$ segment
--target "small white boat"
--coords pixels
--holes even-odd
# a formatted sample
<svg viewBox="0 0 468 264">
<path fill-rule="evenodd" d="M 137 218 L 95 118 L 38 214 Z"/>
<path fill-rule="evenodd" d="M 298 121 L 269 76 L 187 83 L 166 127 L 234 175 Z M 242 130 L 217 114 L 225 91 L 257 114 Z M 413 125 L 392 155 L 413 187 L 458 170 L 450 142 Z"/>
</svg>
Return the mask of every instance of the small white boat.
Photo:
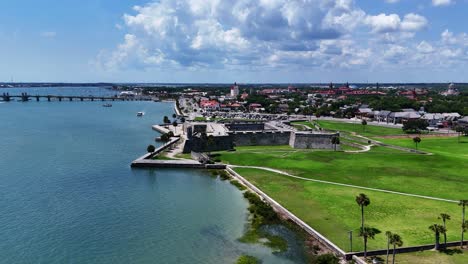
<svg viewBox="0 0 468 264">
<path fill-rule="evenodd" d="M 140 117 L 144 116 L 145 113 L 143 112 L 139 112 L 138 111 L 137 116 Z"/>
</svg>

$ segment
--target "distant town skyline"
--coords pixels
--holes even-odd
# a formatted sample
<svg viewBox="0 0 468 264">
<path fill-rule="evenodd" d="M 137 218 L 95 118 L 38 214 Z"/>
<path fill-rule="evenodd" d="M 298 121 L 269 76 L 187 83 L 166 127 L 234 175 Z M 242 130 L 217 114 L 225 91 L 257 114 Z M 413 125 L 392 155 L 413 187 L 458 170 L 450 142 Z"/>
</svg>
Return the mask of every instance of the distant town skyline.
<svg viewBox="0 0 468 264">
<path fill-rule="evenodd" d="M 468 82 L 466 71 L 468 64 L 468 30 L 464 18 L 468 5 L 468 0 L 365 0 L 361 1 L 345 0 L 255 0 L 251 1 L 239 0 L 228 1 L 212 0 L 121 0 L 81 0 L 61 1 L 57 0 L 19 1 L 8 0 L 0 2 L 0 82 L 136 82 L 159 83 L 300 83 L 348 82 L 352 83 L 453 82 Z"/>
</svg>

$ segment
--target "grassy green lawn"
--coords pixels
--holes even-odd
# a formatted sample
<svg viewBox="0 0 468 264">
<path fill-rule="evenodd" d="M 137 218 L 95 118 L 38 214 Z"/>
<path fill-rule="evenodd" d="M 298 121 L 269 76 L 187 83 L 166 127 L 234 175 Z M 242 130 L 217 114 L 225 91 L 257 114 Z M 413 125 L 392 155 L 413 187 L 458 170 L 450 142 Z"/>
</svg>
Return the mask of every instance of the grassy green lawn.
<svg viewBox="0 0 468 264">
<path fill-rule="evenodd" d="M 293 149 L 288 146 L 279 146 L 237 147 L 237 152 L 219 152 L 219 158 L 224 162 L 230 164 L 267 167 L 282 170 L 301 177 L 360 186 L 455 200 L 468 199 L 468 138 L 462 138 L 459 144 L 456 137 L 441 138 L 423 137 L 418 149 L 433 153 L 433 155 L 414 154 L 384 147 L 372 147 L 371 151 L 362 153 L 348 153 L 337 151 L 303 150 Z M 419 198 L 301 180 L 262 170 L 247 168 L 235 168 L 238 172 L 284 206 L 346 251 L 349 250 L 348 231 L 352 230 L 356 236 L 360 222 L 360 211 L 354 199 L 360 193 L 366 193 L 371 199 L 371 205 L 366 208 L 366 224 L 384 231 L 396 232 L 402 236 L 406 246 L 434 243 L 433 233 L 427 229 L 429 225 L 441 222 L 437 218 L 440 213 L 449 213 L 453 218 L 448 224 L 448 241 L 458 241 L 461 218 L 461 208 L 454 203 Z M 386 143 L 411 148 L 415 147 L 411 136 L 407 138 L 385 138 L 384 136 L 405 134 L 401 129 L 389 128 L 367 125 L 365 133 L 362 125 L 327 121 L 317 121 L 323 129 L 340 131 L 348 135 L 354 133 L 373 138 Z M 398 255 L 397 263 L 468 263 L 468 253 L 449 255 L 432 252 Z M 385 248 L 386 244 L 385 236 L 381 234 L 369 242 L 369 249 Z M 353 250 L 362 250 L 362 240 L 354 236 Z M 359 142 L 358 138 L 344 139 L 342 141 Z"/>
<path fill-rule="evenodd" d="M 203 117 L 195 117 L 194 120 L 196 122 L 203 122 L 207 121 L 207 118 Z"/>
<path fill-rule="evenodd" d="M 461 223 L 461 209 L 457 204 L 372 191 L 363 190 L 359 189 L 305 181 L 291 178 L 278 174 L 250 168 L 236 168 L 235 170 L 270 196 L 318 231 L 326 236 L 344 250 L 349 250 L 348 231 L 353 230 L 353 250 L 363 249 L 362 240 L 357 236 L 360 225 L 360 209 L 355 200 L 355 196 L 363 192 L 370 197 L 371 203 L 365 210 L 366 224 L 384 232 L 376 236 L 375 240 L 370 240 L 368 249 L 378 249 L 386 247 L 386 239 L 383 233 L 387 230 L 400 234 L 407 246 L 433 243 L 434 236 L 427 226 L 441 221 L 436 218 L 442 212 L 452 215 L 452 221 L 448 222 L 448 240 L 455 241 L 459 239 L 459 227 Z"/>
<path fill-rule="evenodd" d="M 288 146 L 237 147 L 237 152 L 219 152 L 222 161 L 232 164 L 268 167 L 285 171 L 297 176 L 368 187 L 456 200 L 468 199 L 468 148 L 464 147 L 467 140 L 457 143 L 457 138 L 423 138 L 419 148 L 433 153 L 433 155 L 422 155 L 409 153 L 383 147 L 374 147 L 368 152 L 354 154 L 342 152 L 292 149 Z M 437 218 L 440 213 L 448 213 L 453 217 L 448 226 L 448 239 L 455 241 L 459 239 L 459 232 L 461 209 L 457 204 L 446 202 L 365 190 L 357 188 L 338 186 L 289 178 L 285 176 L 266 171 L 246 168 L 236 168 L 238 172 L 284 206 L 345 250 L 349 250 L 348 230 L 353 230 L 356 235 L 360 224 L 359 209 L 353 198 L 360 193 L 366 193 L 371 199 L 371 204 L 366 210 L 367 224 L 377 228 L 384 232 L 388 230 L 400 234 L 403 238 L 406 246 L 433 243 L 433 234 L 428 229 L 429 225 L 441 222 Z M 415 147 L 411 138 L 396 139 L 378 138 L 387 143 L 408 147 Z M 381 234 L 369 243 L 369 249 L 385 248 L 385 237 Z M 353 250 L 362 249 L 362 241 L 355 236 Z M 462 257 L 468 264 L 465 253 L 460 257 L 450 257 L 451 261 Z"/>
<path fill-rule="evenodd" d="M 153 157 L 154 160 L 173 160 L 175 159 L 165 156 L 165 154 L 164 153 L 160 153 L 160 154 Z"/>
<path fill-rule="evenodd" d="M 395 263 L 400 264 L 412 264 L 416 263 L 421 264 L 432 264 L 436 263 L 451 264 L 464 264 L 468 263 L 468 251 L 466 250 L 463 251 L 455 249 L 456 250 L 449 250 L 447 253 L 443 252 L 430 251 L 418 252 L 412 253 L 398 254 L 395 259 Z M 385 260 L 385 256 L 380 256 L 381 259 Z M 392 257 L 390 254 L 389 261 L 392 261 Z"/>
<path fill-rule="evenodd" d="M 436 153 L 432 155 L 425 155 L 413 154 L 383 147 L 373 147 L 371 151 L 362 153 L 352 153 L 325 151 L 295 150 L 287 146 L 275 147 L 238 147 L 236 152 L 220 152 L 220 159 L 226 163 L 239 165 L 262 166 L 286 171 L 294 175 L 303 177 L 381 189 L 424 195 L 456 200 L 466 199 L 468 194 L 466 187 L 468 183 L 468 148 L 456 149 L 453 153 L 465 153 L 456 155 L 447 155 Z"/>
<path fill-rule="evenodd" d="M 371 137 L 389 135 L 395 135 L 404 134 L 403 130 L 399 128 L 390 128 L 378 126 L 370 125 L 366 125 L 365 127 L 359 123 L 353 124 L 355 123 L 350 123 L 331 121 L 326 121 L 318 120 L 317 122 L 321 128 L 328 130 L 338 131 L 343 132 L 354 132 L 360 134 L 364 136 Z"/>
<path fill-rule="evenodd" d="M 460 142 L 458 142 L 458 137 L 426 137 L 422 136 L 422 140 L 418 145 L 418 149 L 430 152 L 449 157 L 460 158 L 468 161 L 468 137 L 460 137 Z M 396 139 L 392 138 L 376 138 L 380 141 L 389 144 L 401 146 L 409 148 L 417 148 L 412 138 L 418 135 L 413 135 L 408 138 L 400 138 Z"/>
</svg>

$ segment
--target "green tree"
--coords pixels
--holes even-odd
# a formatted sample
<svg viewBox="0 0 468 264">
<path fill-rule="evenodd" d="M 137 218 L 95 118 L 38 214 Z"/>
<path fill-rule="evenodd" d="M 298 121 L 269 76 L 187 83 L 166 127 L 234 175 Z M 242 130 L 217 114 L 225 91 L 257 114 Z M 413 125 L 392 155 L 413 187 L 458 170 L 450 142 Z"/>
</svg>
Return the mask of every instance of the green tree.
<svg viewBox="0 0 468 264">
<path fill-rule="evenodd" d="M 332 254 L 328 253 L 329 254 L 324 254 L 317 257 L 316 261 L 312 263 L 321 264 L 338 264 L 340 263 L 339 258 Z"/>
<path fill-rule="evenodd" d="M 415 142 L 416 148 L 417 149 L 418 149 L 418 145 L 421 141 L 421 138 L 419 137 L 414 137 L 413 140 L 414 144 Z"/>
<path fill-rule="evenodd" d="M 461 240 L 461 244 L 460 245 L 462 249 L 463 247 L 464 238 L 464 234 L 467 230 L 467 227 L 465 219 L 465 207 L 468 206 L 468 200 L 460 200 L 459 205 L 462 206 L 462 225 Z"/>
<path fill-rule="evenodd" d="M 165 124 L 170 124 L 171 123 L 168 117 L 169 116 L 164 116 L 163 121 Z"/>
<path fill-rule="evenodd" d="M 440 233 L 445 233 L 446 231 L 446 230 L 442 225 L 436 224 L 432 224 L 434 225 L 429 226 L 429 229 L 434 232 L 435 236 L 435 250 L 439 250 L 440 248 Z"/>
<path fill-rule="evenodd" d="M 425 120 L 421 119 L 410 119 L 404 123 L 402 128 L 404 132 L 409 133 L 419 133 L 422 131 L 427 130 L 428 124 L 429 123 Z"/>
<path fill-rule="evenodd" d="M 463 233 L 468 231 L 468 220 L 465 220 L 462 224 L 462 235 Z M 462 238 L 461 248 L 463 248 L 463 240 Z"/>
<path fill-rule="evenodd" d="M 439 217 L 443 222 L 443 227 L 447 230 L 446 226 L 446 222 L 447 220 L 451 220 L 451 216 L 445 213 L 441 213 Z M 444 234 L 444 248 L 448 247 L 447 246 L 447 240 L 446 231 Z"/>
<path fill-rule="evenodd" d="M 177 127 L 178 124 L 177 121 L 173 121 L 172 124 L 174 127 Z"/>
<path fill-rule="evenodd" d="M 457 131 L 458 137 L 458 143 L 460 143 L 460 137 L 464 130 L 465 129 L 461 126 L 456 126 L 455 129 L 456 133 Z"/>
<path fill-rule="evenodd" d="M 331 144 L 332 143 L 334 147 L 334 151 L 336 151 L 337 144 L 338 146 L 340 143 L 340 138 L 336 136 L 333 136 L 331 140 Z"/>
<path fill-rule="evenodd" d="M 147 152 L 152 153 L 156 150 L 155 146 L 153 145 L 149 145 L 147 148 Z"/>
<path fill-rule="evenodd" d="M 386 260 L 386 264 L 388 264 L 388 260 L 390 245 L 392 233 L 390 231 L 386 231 L 385 233 L 387 240 L 387 247 Z"/>
<path fill-rule="evenodd" d="M 368 239 L 374 239 L 377 234 L 382 233 L 378 229 L 370 227 L 364 227 L 360 229 L 359 237 L 363 237 L 364 245 L 364 258 L 368 257 L 367 256 L 367 247 Z"/>
<path fill-rule="evenodd" d="M 172 116 L 174 119 L 177 118 L 177 115 L 174 113 Z"/>
<path fill-rule="evenodd" d="M 236 262 L 236 264 L 256 264 L 260 263 L 258 259 L 252 256 L 246 255 L 241 255 Z"/>
<path fill-rule="evenodd" d="M 172 131 L 169 132 L 164 134 L 160 136 L 161 141 L 166 142 L 167 142 L 171 139 L 170 138 L 174 136 L 174 135 Z"/>
<path fill-rule="evenodd" d="M 185 117 L 183 117 L 180 119 L 181 123 L 185 123 L 186 121 Z"/>
<path fill-rule="evenodd" d="M 392 234 L 390 238 L 390 242 L 393 246 L 392 264 L 394 264 L 395 263 L 396 247 L 400 247 L 404 244 L 403 243 L 401 236 L 397 234 Z"/>
<path fill-rule="evenodd" d="M 361 124 L 362 124 L 364 132 L 366 131 L 367 121 L 366 120 L 362 120 Z"/>
<path fill-rule="evenodd" d="M 356 203 L 360 206 L 361 210 L 361 230 L 364 229 L 364 207 L 367 207 L 370 203 L 370 199 L 364 194 L 362 193 L 357 196 L 356 197 Z"/>
</svg>

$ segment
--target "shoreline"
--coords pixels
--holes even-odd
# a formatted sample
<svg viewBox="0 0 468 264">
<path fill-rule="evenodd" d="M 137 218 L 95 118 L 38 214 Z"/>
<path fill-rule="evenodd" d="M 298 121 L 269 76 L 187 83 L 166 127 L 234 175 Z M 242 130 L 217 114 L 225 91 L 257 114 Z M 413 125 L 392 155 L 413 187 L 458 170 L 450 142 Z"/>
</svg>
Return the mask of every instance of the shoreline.
<svg viewBox="0 0 468 264">
<path fill-rule="evenodd" d="M 328 253 L 332 252 L 336 255 L 338 255 L 343 258 L 351 258 L 351 256 L 333 243 L 324 236 L 304 222 L 272 198 L 270 197 L 253 184 L 247 180 L 229 166 L 225 170 L 232 178 L 236 180 L 244 186 L 250 191 L 260 197 L 264 203 L 269 204 L 280 217 L 286 221 L 290 220 L 295 226 L 306 233 L 308 237 L 307 242 L 310 238 L 320 244 L 321 249 L 324 253 Z"/>
</svg>

